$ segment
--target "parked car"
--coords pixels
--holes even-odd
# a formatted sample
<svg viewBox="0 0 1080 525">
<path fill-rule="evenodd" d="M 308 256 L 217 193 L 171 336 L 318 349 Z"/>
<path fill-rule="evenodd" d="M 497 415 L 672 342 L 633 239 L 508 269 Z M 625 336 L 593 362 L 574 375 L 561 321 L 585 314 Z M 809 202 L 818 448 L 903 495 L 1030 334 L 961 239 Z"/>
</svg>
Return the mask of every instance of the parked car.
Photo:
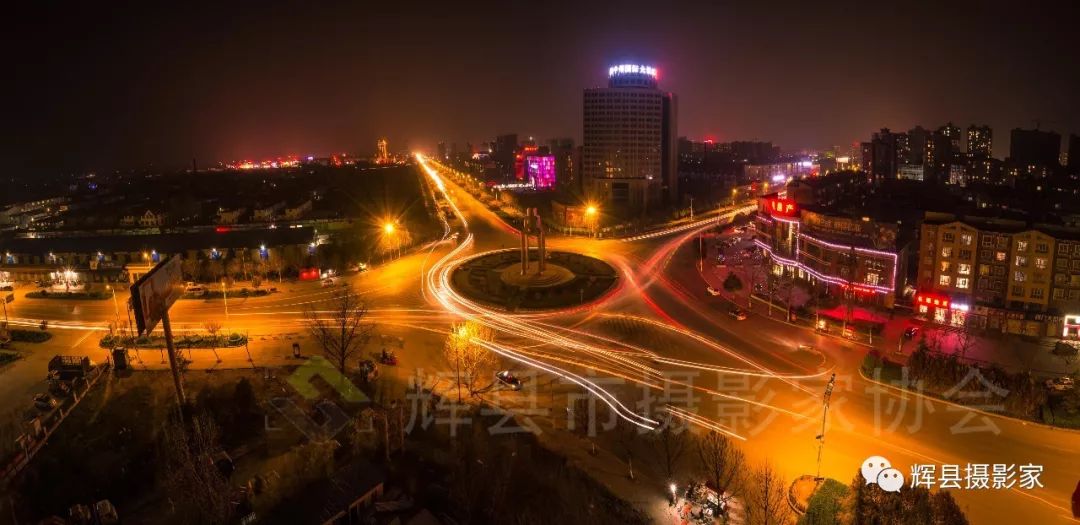
<svg viewBox="0 0 1080 525">
<path fill-rule="evenodd" d="M 520 390 L 522 386 L 521 381 L 517 378 L 508 370 L 497 372 L 495 377 L 501 384 L 515 391 Z"/>
<path fill-rule="evenodd" d="M 1075 383 L 1072 377 L 1067 376 L 1057 377 L 1058 378 L 1049 379 L 1045 382 L 1046 388 L 1053 391 L 1062 392 L 1075 388 Z"/>
<path fill-rule="evenodd" d="M 918 334 L 920 330 L 919 327 L 911 326 L 906 329 L 903 334 L 904 338 L 909 340 L 915 338 Z"/>
<path fill-rule="evenodd" d="M 41 393 L 43 394 L 38 394 L 33 397 L 34 404 L 36 408 L 42 411 L 47 411 L 55 408 L 58 404 L 56 400 L 47 394 Z"/>
<path fill-rule="evenodd" d="M 378 378 L 379 373 L 378 368 L 375 362 L 369 359 L 360 360 L 359 366 L 359 370 L 362 376 L 365 381 L 372 381 Z"/>
<path fill-rule="evenodd" d="M 208 291 L 206 287 L 198 285 L 190 285 L 185 288 L 185 294 L 193 295 L 197 296 L 201 296 L 205 295 Z"/>
<path fill-rule="evenodd" d="M 721 295 L 721 292 L 711 286 L 706 286 L 706 290 L 709 294 L 713 296 L 717 296 Z"/>
<path fill-rule="evenodd" d="M 734 319 L 739 321 L 746 320 L 748 316 L 747 312 L 741 309 L 736 307 L 728 311 L 728 315 Z"/>
</svg>

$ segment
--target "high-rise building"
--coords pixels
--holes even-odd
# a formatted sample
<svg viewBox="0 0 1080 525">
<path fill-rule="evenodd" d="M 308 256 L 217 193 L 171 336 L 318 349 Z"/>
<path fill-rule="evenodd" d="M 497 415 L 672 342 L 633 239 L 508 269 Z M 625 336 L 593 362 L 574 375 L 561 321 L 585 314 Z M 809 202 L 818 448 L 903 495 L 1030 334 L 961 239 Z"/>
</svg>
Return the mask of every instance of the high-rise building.
<svg viewBox="0 0 1080 525">
<path fill-rule="evenodd" d="M 1029 130 L 1014 128 L 1010 135 L 1010 158 L 1015 164 L 1054 167 L 1058 166 L 1061 142 L 1061 138 L 1058 133 L 1038 130 Z"/>
<path fill-rule="evenodd" d="M 390 162 L 390 157 L 388 151 L 388 141 L 384 138 L 380 138 L 377 142 L 377 148 L 376 163 L 381 164 L 386 164 Z"/>
<path fill-rule="evenodd" d="M 875 132 L 872 137 L 871 145 L 870 172 L 874 177 L 886 179 L 895 179 L 897 176 L 897 135 L 893 133 L 887 128 L 882 128 L 879 132 Z"/>
<path fill-rule="evenodd" d="M 1070 133 L 1068 141 L 1066 164 L 1070 173 L 1075 174 L 1080 173 L 1080 136 Z"/>
<path fill-rule="evenodd" d="M 580 176 L 577 172 L 575 159 L 576 151 L 573 138 L 550 139 L 549 144 L 550 153 L 555 157 L 556 175 L 556 182 L 560 190 L 578 194 L 581 192 L 580 183 Z"/>
<path fill-rule="evenodd" d="M 585 179 L 587 197 L 606 207 L 604 212 L 619 215 L 636 215 L 658 209 L 665 204 L 674 204 L 677 197 L 676 104 L 674 95 L 658 89 L 656 69 L 650 66 L 623 64 L 609 68 L 608 87 L 584 90 L 582 173 Z"/>
<path fill-rule="evenodd" d="M 971 125 L 967 130 L 967 151 L 969 159 L 986 159 L 992 157 L 992 129 L 986 125 L 979 126 Z"/>
<path fill-rule="evenodd" d="M 439 142 L 437 145 L 437 150 L 436 155 L 440 162 L 445 162 L 448 160 L 446 142 Z"/>
<path fill-rule="evenodd" d="M 954 159 L 960 153 L 961 130 L 950 122 L 940 127 L 931 134 L 927 143 L 925 178 L 929 181 L 940 183 L 948 182 Z"/>
<path fill-rule="evenodd" d="M 515 165 L 515 156 L 518 145 L 518 141 L 517 134 L 504 134 L 496 137 L 492 154 L 492 159 L 494 160 L 501 177 L 506 181 L 510 179 L 514 171 Z"/>
<path fill-rule="evenodd" d="M 928 144 L 932 135 L 930 131 L 920 126 L 916 126 L 907 132 L 907 156 L 904 160 L 904 164 L 926 166 Z"/>
</svg>

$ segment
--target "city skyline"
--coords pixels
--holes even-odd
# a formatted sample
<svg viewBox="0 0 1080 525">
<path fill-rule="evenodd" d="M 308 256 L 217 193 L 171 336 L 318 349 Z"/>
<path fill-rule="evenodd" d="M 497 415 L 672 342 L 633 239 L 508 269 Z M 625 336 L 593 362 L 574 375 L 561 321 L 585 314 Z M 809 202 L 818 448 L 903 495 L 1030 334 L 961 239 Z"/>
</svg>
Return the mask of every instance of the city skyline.
<svg viewBox="0 0 1080 525">
<path fill-rule="evenodd" d="M 441 140 L 473 141 L 499 133 L 581 139 L 581 89 L 604 85 L 608 66 L 626 61 L 655 64 L 664 89 L 680 94 L 680 134 L 695 139 L 772 141 L 787 150 L 849 145 L 881 127 L 902 130 L 916 126 L 986 124 L 995 129 L 994 156 L 1006 156 L 1009 129 L 1042 127 L 1065 136 L 1080 131 L 1077 72 L 1068 67 L 1067 22 L 1076 6 L 1046 4 L 1004 17 L 1001 9 L 962 10 L 962 6 L 913 6 L 909 13 L 887 7 L 861 6 L 855 14 L 842 7 L 791 7 L 775 12 L 755 8 L 694 5 L 659 13 L 643 2 L 616 11 L 590 6 L 554 5 L 544 12 L 481 5 L 463 12 L 432 5 L 429 17 L 396 17 L 393 6 L 286 8 L 251 14 L 238 7 L 170 12 L 145 5 L 114 16 L 81 9 L 28 8 L 8 47 L 18 71 L 3 178 L 26 178 L 66 171 L 154 166 L 187 167 L 193 157 L 208 166 L 224 160 L 345 151 L 365 153 L 384 135 L 395 150 L 429 149 Z M 523 42 L 513 20 L 528 19 L 531 41 Z M 781 20 L 800 20 L 773 32 Z M 192 44 L 181 49 L 169 46 L 185 39 Z"/>
</svg>

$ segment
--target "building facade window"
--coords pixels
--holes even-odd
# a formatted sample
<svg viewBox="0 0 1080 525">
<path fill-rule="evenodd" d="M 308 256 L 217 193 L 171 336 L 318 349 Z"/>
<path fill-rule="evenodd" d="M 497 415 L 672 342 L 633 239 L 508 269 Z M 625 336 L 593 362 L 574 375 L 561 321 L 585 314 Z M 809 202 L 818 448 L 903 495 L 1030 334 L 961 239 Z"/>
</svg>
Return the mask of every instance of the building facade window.
<svg viewBox="0 0 1080 525">
<path fill-rule="evenodd" d="M 1016 266 L 1027 266 L 1027 258 L 1024 256 L 1017 255 L 1015 259 L 1014 264 Z"/>
<path fill-rule="evenodd" d="M 956 280 L 956 288 L 961 289 L 969 289 L 969 279 L 965 277 L 958 277 Z"/>
<path fill-rule="evenodd" d="M 966 245 L 964 246 L 968 246 L 972 245 L 973 239 L 972 235 L 968 234 L 962 234 L 961 237 L 961 244 Z"/>
<path fill-rule="evenodd" d="M 947 275 L 943 275 L 939 276 L 939 285 L 942 286 L 946 286 L 944 287 L 950 286 L 951 281 L 951 277 Z"/>
<path fill-rule="evenodd" d="M 1025 282 L 1026 280 L 1026 273 L 1018 270 L 1014 272 L 1014 281 L 1019 282 Z"/>
<path fill-rule="evenodd" d="M 951 258 L 952 256 L 952 247 L 943 247 L 941 251 L 941 256 L 945 258 Z"/>
<path fill-rule="evenodd" d="M 1027 251 L 1028 243 L 1029 242 L 1021 240 L 1016 242 L 1016 248 L 1018 253 L 1023 253 Z"/>
<path fill-rule="evenodd" d="M 962 275 L 971 275 L 971 265 L 964 263 L 959 263 L 957 272 Z"/>
</svg>

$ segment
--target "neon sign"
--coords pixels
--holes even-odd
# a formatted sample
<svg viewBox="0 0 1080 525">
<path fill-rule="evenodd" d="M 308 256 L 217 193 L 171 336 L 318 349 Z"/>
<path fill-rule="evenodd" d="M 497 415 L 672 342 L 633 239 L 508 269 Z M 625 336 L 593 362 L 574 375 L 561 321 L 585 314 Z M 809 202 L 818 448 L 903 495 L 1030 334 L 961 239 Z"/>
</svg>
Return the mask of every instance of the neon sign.
<svg viewBox="0 0 1080 525">
<path fill-rule="evenodd" d="M 609 67 L 609 77 L 621 74 L 643 74 L 651 76 L 654 78 L 658 77 L 657 69 L 655 67 L 633 64 L 623 64 Z"/>
<path fill-rule="evenodd" d="M 941 295 L 922 293 L 918 293 L 915 298 L 916 304 L 921 304 L 947 309 L 949 308 L 950 302 L 949 298 Z"/>
<path fill-rule="evenodd" d="M 797 205 L 793 200 L 782 198 L 768 198 L 770 199 L 765 199 L 766 205 L 771 214 L 792 217 L 797 215 Z"/>
</svg>

